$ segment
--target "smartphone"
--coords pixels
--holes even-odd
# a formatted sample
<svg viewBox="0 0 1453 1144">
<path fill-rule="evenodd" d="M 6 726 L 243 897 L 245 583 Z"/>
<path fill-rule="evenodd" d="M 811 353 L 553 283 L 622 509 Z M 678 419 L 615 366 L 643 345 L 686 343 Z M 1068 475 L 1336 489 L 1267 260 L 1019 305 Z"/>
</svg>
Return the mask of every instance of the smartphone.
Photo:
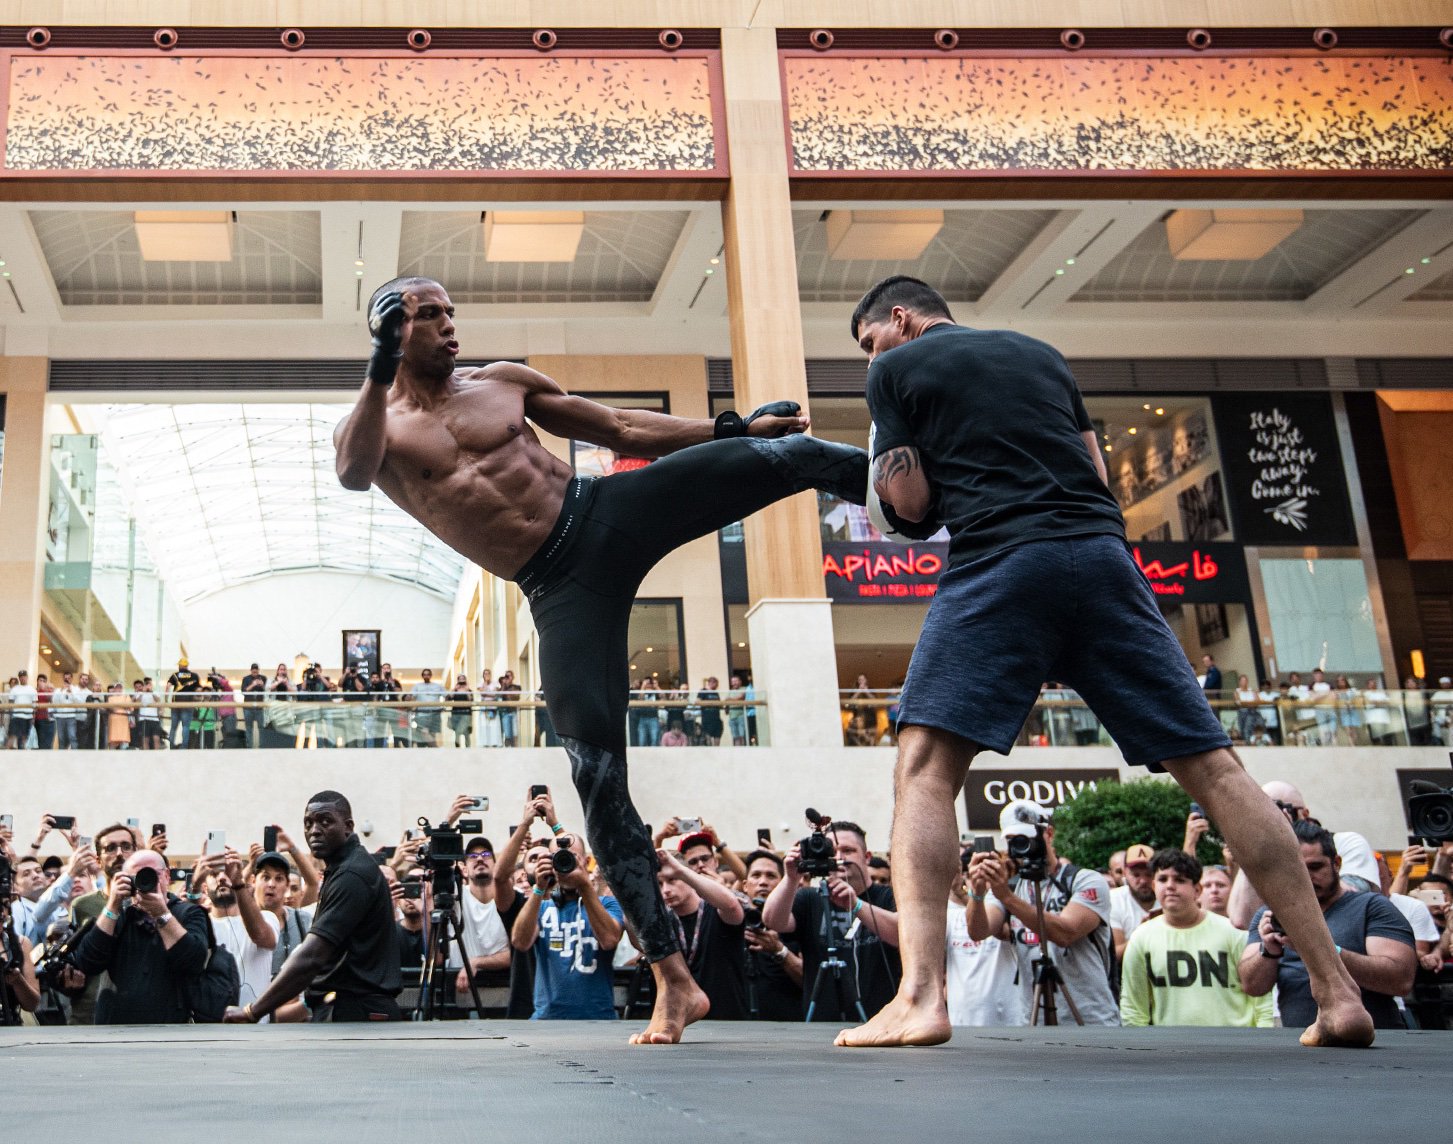
<svg viewBox="0 0 1453 1144">
<path fill-rule="evenodd" d="M 530 798 L 533 799 L 549 795 L 549 789 L 547 785 L 537 784 L 530 787 Z"/>
<path fill-rule="evenodd" d="M 129 827 L 135 830 L 139 830 L 140 821 L 139 818 L 133 817 L 129 817 L 125 819 L 125 824 Z"/>
<path fill-rule="evenodd" d="M 489 800 L 487 796 L 474 796 L 471 805 L 472 810 L 483 812 L 488 811 L 489 807 Z"/>
<path fill-rule="evenodd" d="M 519 824 L 513 824 L 508 827 L 508 832 L 510 836 L 513 836 L 519 828 Z"/>
<path fill-rule="evenodd" d="M 477 835 L 482 833 L 482 820 L 478 819 L 467 819 L 461 818 L 456 824 L 456 830 L 461 834 Z"/>
<path fill-rule="evenodd" d="M 75 816 L 71 815 L 57 815 L 53 817 L 53 828 L 58 830 L 67 831 L 74 829 L 75 825 Z"/>
<path fill-rule="evenodd" d="M 701 831 L 702 822 L 701 818 L 677 818 L 681 834 L 691 834 Z"/>
<path fill-rule="evenodd" d="M 1422 836 L 1414 834 L 1408 834 L 1408 846 L 1422 846 L 1425 844 Z"/>
<path fill-rule="evenodd" d="M 226 835 L 224 831 L 213 831 L 208 833 L 207 840 L 204 853 L 210 855 L 222 854 L 226 847 Z"/>
<path fill-rule="evenodd" d="M 8 813 L 0 816 L 0 829 L 13 831 L 13 815 Z"/>
<path fill-rule="evenodd" d="M 264 851 L 269 852 L 274 852 L 277 850 L 278 838 L 278 827 L 274 825 L 264 826 L 262 846 Z"/>
<path fill-rule="evenodd" d="M 401 883 L 403 888 L 403 897 L 411 899 L 422 899 L 423 893 L 423 884 L 422 880 L 415 879 L 411 880 L 405 880 Z"/>
<path fill-rule="evenodd" d="M 759 847 L 766 849 L 772 849 L 771 831 L 770 828 L 760 827 L 756 831 Z"/>
<path fill-rule="evenodd" d="M 995 841 L 993 835 L 977 835 L 974 839 L 974 853 L 993 853 L 995 850 Z"/>
<path fill-rule="evenodd" d="M 1190 817 L 1195 818 L 1206 818 L 1205 813 L 1199 803 L 1192 801 L 1190 805 Z"/>
<path fill-rule="evenodd" d="M 151 834 L 153 837 L 166 834 L 166 827 L 164 823 L 153 823 L 151 829 Z"/>
<path fill-rule="evenodd" d="M 390 845 L 381 847 L 377 852 L 381 859 L 385 862 L 391 861 L 396 855 L 398 847 Z"/>
<path fill-rule="evenodd" d="M 82 835 L 77 836 L 77 847 L 83 847 L 94 848 L 94 838 L 90 836 Z"/>
</svg>

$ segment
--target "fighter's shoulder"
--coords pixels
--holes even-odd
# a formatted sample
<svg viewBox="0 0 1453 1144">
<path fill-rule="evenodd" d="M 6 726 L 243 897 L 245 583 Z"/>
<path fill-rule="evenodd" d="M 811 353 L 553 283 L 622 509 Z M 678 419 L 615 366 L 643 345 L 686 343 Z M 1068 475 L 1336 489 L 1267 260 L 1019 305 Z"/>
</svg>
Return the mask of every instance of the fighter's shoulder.
<svg viewBox="0 0 1453 1144">
<path fill-rule="evenodd" d="M 456 370 L 454 376 L 455 383 L 463 388 L 481 388 L 503 384 L 517 386 L 527 392 L 559 392 L 560 388 L 552 379 L 522 363 L 510 361 L 498 361 L 481 366 Z"/>
</svg>

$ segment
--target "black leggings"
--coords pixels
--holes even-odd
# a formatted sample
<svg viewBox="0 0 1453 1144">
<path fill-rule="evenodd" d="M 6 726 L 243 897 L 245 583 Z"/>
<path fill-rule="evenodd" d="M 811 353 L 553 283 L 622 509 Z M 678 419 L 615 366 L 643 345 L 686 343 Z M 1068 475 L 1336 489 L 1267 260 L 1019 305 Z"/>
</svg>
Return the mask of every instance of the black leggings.
<svg viewBox="0 0 1453 1144">
<path fill-rule="evenodd" d="M 647 961 L 654 962 L 680 950 L 678 935 L 659 893 L 655 852 L 628 790 L 626 717 L 630 691 L 628 631 L 631 610 L 640 582 L 661 557 L 688 541 L 709 534 L 791 494 L 815 487 L 861 505 L 868 481 L 868 459 L 863 450 L 799 434 L 772 440 L 737 438 L 682 449 L 641 469 L 597 479 L 575 478 L 552 534 L 515 578 L 528 596 L 538 635 L 541 682 L 550 717 L 571 758 L 572 777 L 584 808 L 586 835 Z"/>
</svg>

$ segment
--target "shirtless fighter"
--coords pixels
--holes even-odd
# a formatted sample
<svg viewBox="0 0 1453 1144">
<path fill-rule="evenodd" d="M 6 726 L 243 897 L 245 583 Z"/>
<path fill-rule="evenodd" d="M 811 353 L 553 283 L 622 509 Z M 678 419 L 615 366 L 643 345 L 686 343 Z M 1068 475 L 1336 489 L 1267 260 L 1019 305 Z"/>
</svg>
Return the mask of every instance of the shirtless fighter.
<svg viewBox="0 0 1453 1144">
<path fill-rule="evenodd" d="M 651 1022 L 632 1043 L 677 1043 L 686 1025 L 705 1016 L 709 1004 L 686 968 L 673 919 L 661 899 L 653 844 L 630 798 L 627 783 L 628 625 L 632 603 L 644 575 L 669 551 L 796 492 L 816 487 L 861 505 L 869 468 L 864 451 L 806 436 L 808 421 L 791 401 L 774 403 L 745 418 L 729 412 L 712 421 L 609 408 L 564 392 L 556 382 L 529 367 L 504 362 L 457 371 L 454 309 L 442 285 L 424 278 L 400 278 L 381 286 L 369 303 L 374 350 L 357 404 L 335 431 L 338 477 L 345 488 L 362 491 L 373 485 L 461 554 L 497 576 L 516 581 L 528 598 L 540 640 L 539 667 L 550 716 L 570 756 L 573 779 L 584 807 L 587 838 L 656 978 L 657 998 Z M 583 440 L 635 457 L 664 458 L 641 469 L 597 479 L 580 477 L 542 446 L 529 422 L 563 438 Z"/>
</svg>

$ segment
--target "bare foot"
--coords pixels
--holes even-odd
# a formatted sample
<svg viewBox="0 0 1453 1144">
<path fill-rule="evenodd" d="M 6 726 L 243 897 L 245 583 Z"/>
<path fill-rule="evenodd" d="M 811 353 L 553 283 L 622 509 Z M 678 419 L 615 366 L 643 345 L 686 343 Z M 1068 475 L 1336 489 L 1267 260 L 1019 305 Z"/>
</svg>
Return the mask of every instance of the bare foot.
<svg viewBox="0 0 1453 1144">
<path fill-rule="evenodd" d="M 835 1040 L 836 1045 L 846 1047 L 893 1047 L 942 1044 L 950 1040 L 951 1030 L 946 1010 L 942 1004 L 918 1006 L 899 995 L 863 1026 L 842 1031 Z"/>
<path fill-rule="evenodd" d="M 651 1020 L 645 1030 L 630 1037 L 628 1042 L 633 1045 L 674 1044 L 680 1042 L 686 1026 L 705 1017 L 710 1009 L 709 999 L 689 975 L 682 981 L 675 976 L 665 977 L 658 975 L 656 999 Z"/>
<path fill-rule="evenodd" d="M 1374 1028 L 1370 1016 L 1358 1001 L 1354 1000 L 1334 1007 L 1319 1009 L 1317 1020 L 1301 1034 L 1300 1043 L 1311 1047 L 1369 1047 L 1374 1041 Z"/>
</svg>

